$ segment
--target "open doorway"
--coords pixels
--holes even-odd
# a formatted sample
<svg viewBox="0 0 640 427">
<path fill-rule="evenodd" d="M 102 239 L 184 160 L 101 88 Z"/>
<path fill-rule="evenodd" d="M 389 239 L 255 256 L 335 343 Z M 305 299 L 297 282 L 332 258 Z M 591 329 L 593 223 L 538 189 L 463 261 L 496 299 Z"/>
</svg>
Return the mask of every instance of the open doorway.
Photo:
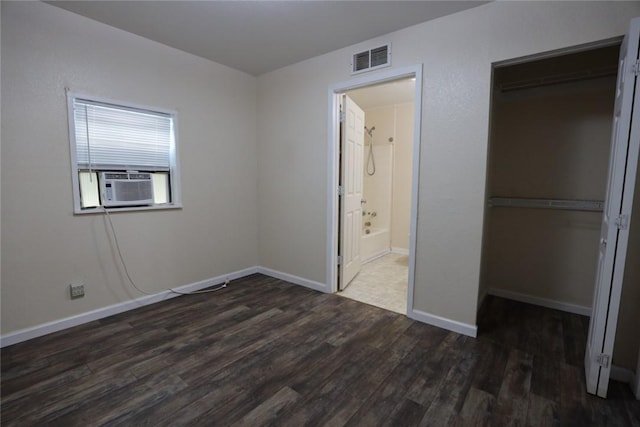
<svg viewBox="0 0 640 427">
<path fill-rule="evenodd" d="M 488 170 L 486 228 L 483 251 L 483 282 L 488 294 L 588 316 L 591 310 L 601 221 L 606 189 L 619 48 L 617 44 L 511 65 L 495 67 L 494 71 Z"/>
<path fill-rule="evenodd" d="M 363 77 L 330 87 L 330 111 L 329 212 L 328 272 L 332 292 L 341 291 L 341 295 L 407 315 L 412 311 L 417 207 L 418 157 L 421 80 L 421 66 L 379 73 L 374 77 Z"/>
<path fill-rule="evenodd" d="M 348 118 L 343 115 L 341 138 L 341 177 L 349 177 L 356 172 L 359 176 L 355 185 L 362 184 L 362 192 L 356 195 L 361 200 L 354 200 L 357 210 L 356 243 L 359 247 L 359 263 L 353 262 L 344 270 L 345 278 L 339 277 L 339 295 L 382 308 L 404 314 L 407 310 L 408 279 L 413 145 L 414 140 L 415 78 L 407 78 L 348 91 L 343 95 L 342 112 L 354 110 L 355 106 L 347 107 L 346 103 L 355 103 L 359 108 L 355 116 L 362 117 L 363 129 L 358 129 L 363 138 L 358 142 L 362 147 L 353 150 L 360 157 L 355 161 L 345 161 L 345 141 L 348 136 Z M 351 259 L 345 254 L 353 249 L 341 247 L 339 238 L 339 251 L 346 263 Z M 351 223 L 339 228 L 339 234 L 347 231 Z M 354 244 L 347 240 L 346 246 Z M 351 217 L 350 212 L 346 212 L 347 218 Z"/>
</svg>

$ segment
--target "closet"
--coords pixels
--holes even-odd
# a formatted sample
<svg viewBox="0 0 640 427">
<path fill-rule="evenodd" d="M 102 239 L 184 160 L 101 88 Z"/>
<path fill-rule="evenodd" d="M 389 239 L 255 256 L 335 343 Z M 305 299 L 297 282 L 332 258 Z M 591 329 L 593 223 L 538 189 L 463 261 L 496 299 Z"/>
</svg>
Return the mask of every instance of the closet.
<svg viewBox="0 0 640 427">
<path fill-rule="evenodd" d="M 619 45 L 610 46 L 523 63 L 495 68 L 494 73 L 487 194 L 481 292 L 582 314 L 589 315 L 592 303 L 603 201 L 605 196 Z"/>
</svg>

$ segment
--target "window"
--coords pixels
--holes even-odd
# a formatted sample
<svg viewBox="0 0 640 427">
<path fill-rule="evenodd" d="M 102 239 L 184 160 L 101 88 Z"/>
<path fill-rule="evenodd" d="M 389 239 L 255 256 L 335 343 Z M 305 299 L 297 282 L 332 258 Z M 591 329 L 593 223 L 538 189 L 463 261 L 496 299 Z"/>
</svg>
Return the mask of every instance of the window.
<svg viewBox="0 0 640 427">
<path fill-rule="evenodd" d="M 99 206 L 117 209 L 144 209 L 181 207 L 175 128 L 177 113 L 158 109 L 142 107 L 69 93 L 68 98 L 72 167 L 74 190 L 74 212 L 79 213 L 95 212 Z"/>
</svg>

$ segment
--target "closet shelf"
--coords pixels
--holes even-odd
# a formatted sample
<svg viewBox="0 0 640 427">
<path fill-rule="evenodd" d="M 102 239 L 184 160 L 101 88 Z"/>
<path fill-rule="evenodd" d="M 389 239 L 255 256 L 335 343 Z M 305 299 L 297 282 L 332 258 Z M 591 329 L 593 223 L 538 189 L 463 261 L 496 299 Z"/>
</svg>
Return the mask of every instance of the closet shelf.
<svg viewBox="0 0 640 427">
<path fill-rule="evenodd" d="M 567 210 L 603 212 L 604 201 L 590 200 L 547 199 L 517 198 L 491 197 L 488 202 L 490 207 L 506 207 L 529 208 L 554 209 Z"/>
</svg>

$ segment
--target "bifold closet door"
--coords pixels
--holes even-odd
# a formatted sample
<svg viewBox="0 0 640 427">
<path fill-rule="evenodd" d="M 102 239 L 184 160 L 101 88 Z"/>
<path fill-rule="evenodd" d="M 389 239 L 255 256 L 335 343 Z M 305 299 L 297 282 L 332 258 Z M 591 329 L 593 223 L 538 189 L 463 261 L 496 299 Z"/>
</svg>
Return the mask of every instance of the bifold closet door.
<svg viewBox="0 0 640 427">
<path fill-rule="evenodd" d="M 637 88 L 640 69 L 639 49 L 640 45 L 640 18 L 634 18 L 631 22 L 629 31 L 622 43 L 616 88 L 608 182 L 602 225 L 592 312 L 585 358 L 585 367 L 588 392 L 603 397 L 607 395 L 623 278 L 629 234 L 629 229 L 637 168 L 640 139 L 640 88 Z"/>
</svg>

